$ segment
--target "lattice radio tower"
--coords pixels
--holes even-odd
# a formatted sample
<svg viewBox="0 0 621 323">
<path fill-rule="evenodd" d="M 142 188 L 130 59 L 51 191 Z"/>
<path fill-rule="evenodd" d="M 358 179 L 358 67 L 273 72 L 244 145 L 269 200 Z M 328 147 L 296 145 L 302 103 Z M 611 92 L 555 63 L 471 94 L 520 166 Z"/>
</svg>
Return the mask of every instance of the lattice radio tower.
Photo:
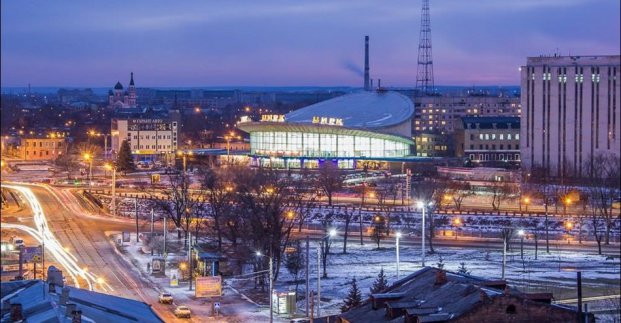
<svg viewBox="0 0 621 323">
<path fill-rule="evenodd" d="M 423 0 L 422 2 L 421 25 L 418 52 L 418 62 L 416 84 L 416 89 L 423 95 L 429 95 L 434 93 L 434 83 L 433 68 L 432 51 L 431 32 L 429 6 L 429 0 Z"/>
</svg>

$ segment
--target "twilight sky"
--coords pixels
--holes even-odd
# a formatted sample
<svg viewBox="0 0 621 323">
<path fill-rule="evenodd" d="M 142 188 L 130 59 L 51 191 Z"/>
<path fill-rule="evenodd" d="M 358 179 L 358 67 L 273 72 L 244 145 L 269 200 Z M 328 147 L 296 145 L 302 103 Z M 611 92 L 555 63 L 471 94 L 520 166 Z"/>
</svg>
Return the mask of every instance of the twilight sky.
<svg viewBox="0 0 621 323">
<path fill-rule="evenodd" d="M 180 86 L 362 86 L 364 35 L 370 35 L 371 77 L 388 86 L 415 86 L 421 0 L 338 0 L 154 1 L 150 0 L 54 1 L 1 1 L 1 86 L 57 86 L 112 87 L 118 79 L 126 86 L 133 70 L 137 87 Z M 436 85 L 519 85 L 518 66 L 525 64 L 525 57 L 558 52 L 563 55 L 620 55 L 620 0 L 430 0 L 435 81 Z"/>
</svg>

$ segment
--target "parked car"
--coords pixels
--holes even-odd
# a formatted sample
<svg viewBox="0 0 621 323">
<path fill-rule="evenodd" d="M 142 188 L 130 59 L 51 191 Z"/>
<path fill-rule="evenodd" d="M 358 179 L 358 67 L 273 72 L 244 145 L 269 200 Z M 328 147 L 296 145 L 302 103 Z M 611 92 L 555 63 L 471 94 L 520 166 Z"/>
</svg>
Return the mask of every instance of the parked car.
<svg viewBox="0 0 621 323">
<path fill-rule="evenodd" d="M 12 236 L 14 237 L 11 237 L 10 242 L 12 244 L 17 248 L 21 247 L 25 245 L 24 240 L 16 236 Z"/>
<path fill-rule="evenodd" d="M 190 318 L 191 316 L 191 312 L 188 306 L 177 306 L 175 310 L 174 311 L 175 316 L 181 318 Z"/>
<path fill-rule="evenodd" d="M 169 293 L 160 293 L 158 299 L 159 302 L 163 304 L 172 304 L 173 302 L 173 296 Z"/>
</svg>

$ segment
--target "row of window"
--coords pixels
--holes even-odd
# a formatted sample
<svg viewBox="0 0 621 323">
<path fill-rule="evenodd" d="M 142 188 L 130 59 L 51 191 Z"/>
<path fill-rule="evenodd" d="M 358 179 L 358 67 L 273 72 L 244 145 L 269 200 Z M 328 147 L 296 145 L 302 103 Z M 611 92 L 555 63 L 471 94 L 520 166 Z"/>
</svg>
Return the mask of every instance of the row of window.
<svg viewBox="0 0 621 323">
<path fill-rule="evenodd" d="M 56 142 L 40 141 L 42 142 L 38 142 L 38 146 L 41 147 L 60 147 L 62 146 L 62 142 Z M 37 147 L 37 142 L 33 142 L 25 141 L 25 147 Z M 32 145 L 29 144 L 32 143 Z"/>
<path fill-rule="evenodd" d="M 50 155 L 50 151 L 46 150 L 45 151 L 41 150 L 39 150 L 39 156 L 44 156 L 42 155 L 48 156 Z M 25 152 L 26 156 L 37 156 L 37 151 L 33 151 L 31 152 L 26 150 Z"/>
<path fill-rule="evenodd" d="M 471 154 L 469 155 L 469 159 L 473 161 L 513 161 L 511 160 L 519 161 L 520 159 L 520 154 L 505 154 L 507 155 L 500 153 L 502 154 Z"/>
<path fill-rule="evenodd" d="M 480 144 L 479 146 L 479 150 L 484 150 L 482 149 L 488 150 L 490 149 L 490 145 L 488 144 L 482 145 L 484 144 Z M 512 150 L 512 146 L 513 147 L 511 144 L 507 144 L 507 150 Z M 499 150 L 504 150 L 504 144 L 500 144 L 499 146 Z M 492 150 L 496 150 L 496 144 L 492 144 L 491 147 Z M 475 145 L 471 144 L 470 146 L 470 150 L 474 150 L 475 149 Z M 515 144 L 515 150 L 519 150 L 519 144 Z"/>
<path fill-rule="evenodd" d="M 139 135 L 134 135 L 133 138 L 137 140 L 139 137 L 141 140 L 145 139 L 171 139 L 171 136 L 169 135 L 157 135 L 157 138 L 156 137 L 155 135 L 149 135 L 141 136 L 143 135 L 137 136 Z M 176 139 L 176 136 L 175 137 Z"/>
<path fill-rule="evenodd" d="M 409 145 L 396 141 L 360 136 L 291 132 L 253 132 L 250 136 L 251 151 L 253 154 L 268 155 L 302 156 L 315 157 L 394 157 L 404 156 L 409 154 Z"/>
<path fill-rule="evenodd" d="M 478 137 L 479 140 L 496 140 L 498 137 L 498 140 L 511 140 L 516 139 L 514 140 L 519 140 L 519 134 L 517 133 L 513 135 L 511 133 L 507 134 L 500 133 L 498 135 L 494 133 L 490 134 L 488 133 L 482 134 L 484 133 L 480 133 Z M 470 134 L 470 140 L 474 140 L 475 138 L 475 134 Z"/>
<path fill-rule="evenodd" d="M 170 150 L 171 149 L 171 145 L 133 145 L 133 149 L 166 149 Z"/>
</svg>

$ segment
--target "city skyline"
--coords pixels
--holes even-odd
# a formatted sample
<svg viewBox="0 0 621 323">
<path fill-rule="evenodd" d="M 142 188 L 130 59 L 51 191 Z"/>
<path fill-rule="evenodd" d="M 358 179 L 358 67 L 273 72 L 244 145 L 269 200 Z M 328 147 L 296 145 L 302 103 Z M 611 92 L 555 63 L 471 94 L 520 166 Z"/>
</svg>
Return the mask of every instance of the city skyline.
<svg viewBox="0 0 621 323">
<path fill-rule="evenodd" d="M 110 87 L 118 80 L 125 85 L 132 70 L 140 87 L 261 86 L 345 86 L 362 87 L 364 36 L 370 35 L 371 77 L 387 86 L 414 86 L 420 21 L 420 3 L 400 1 L 389 7 L 370 1 L 314 2 L 294 3 L 272 1 L 259 4 L 247 2 L 241 6 L 195 2 L 176 7 L 171 3 L 134 2 L 120 6 L 120 2 L 79 4 L 49 3 L 2 3 L 2 87 L 39 86 L 61 86 Z M 431 3 L 431 23 L 436 85 L 478 86 L 491 85 L 519 85 L 518 66 L 523 65 L 527 56 L 619 54 L 619 1 L 523 1 L 516 3 L 488 0 L 474 3 L 439 1 Z"/>
</svg>

